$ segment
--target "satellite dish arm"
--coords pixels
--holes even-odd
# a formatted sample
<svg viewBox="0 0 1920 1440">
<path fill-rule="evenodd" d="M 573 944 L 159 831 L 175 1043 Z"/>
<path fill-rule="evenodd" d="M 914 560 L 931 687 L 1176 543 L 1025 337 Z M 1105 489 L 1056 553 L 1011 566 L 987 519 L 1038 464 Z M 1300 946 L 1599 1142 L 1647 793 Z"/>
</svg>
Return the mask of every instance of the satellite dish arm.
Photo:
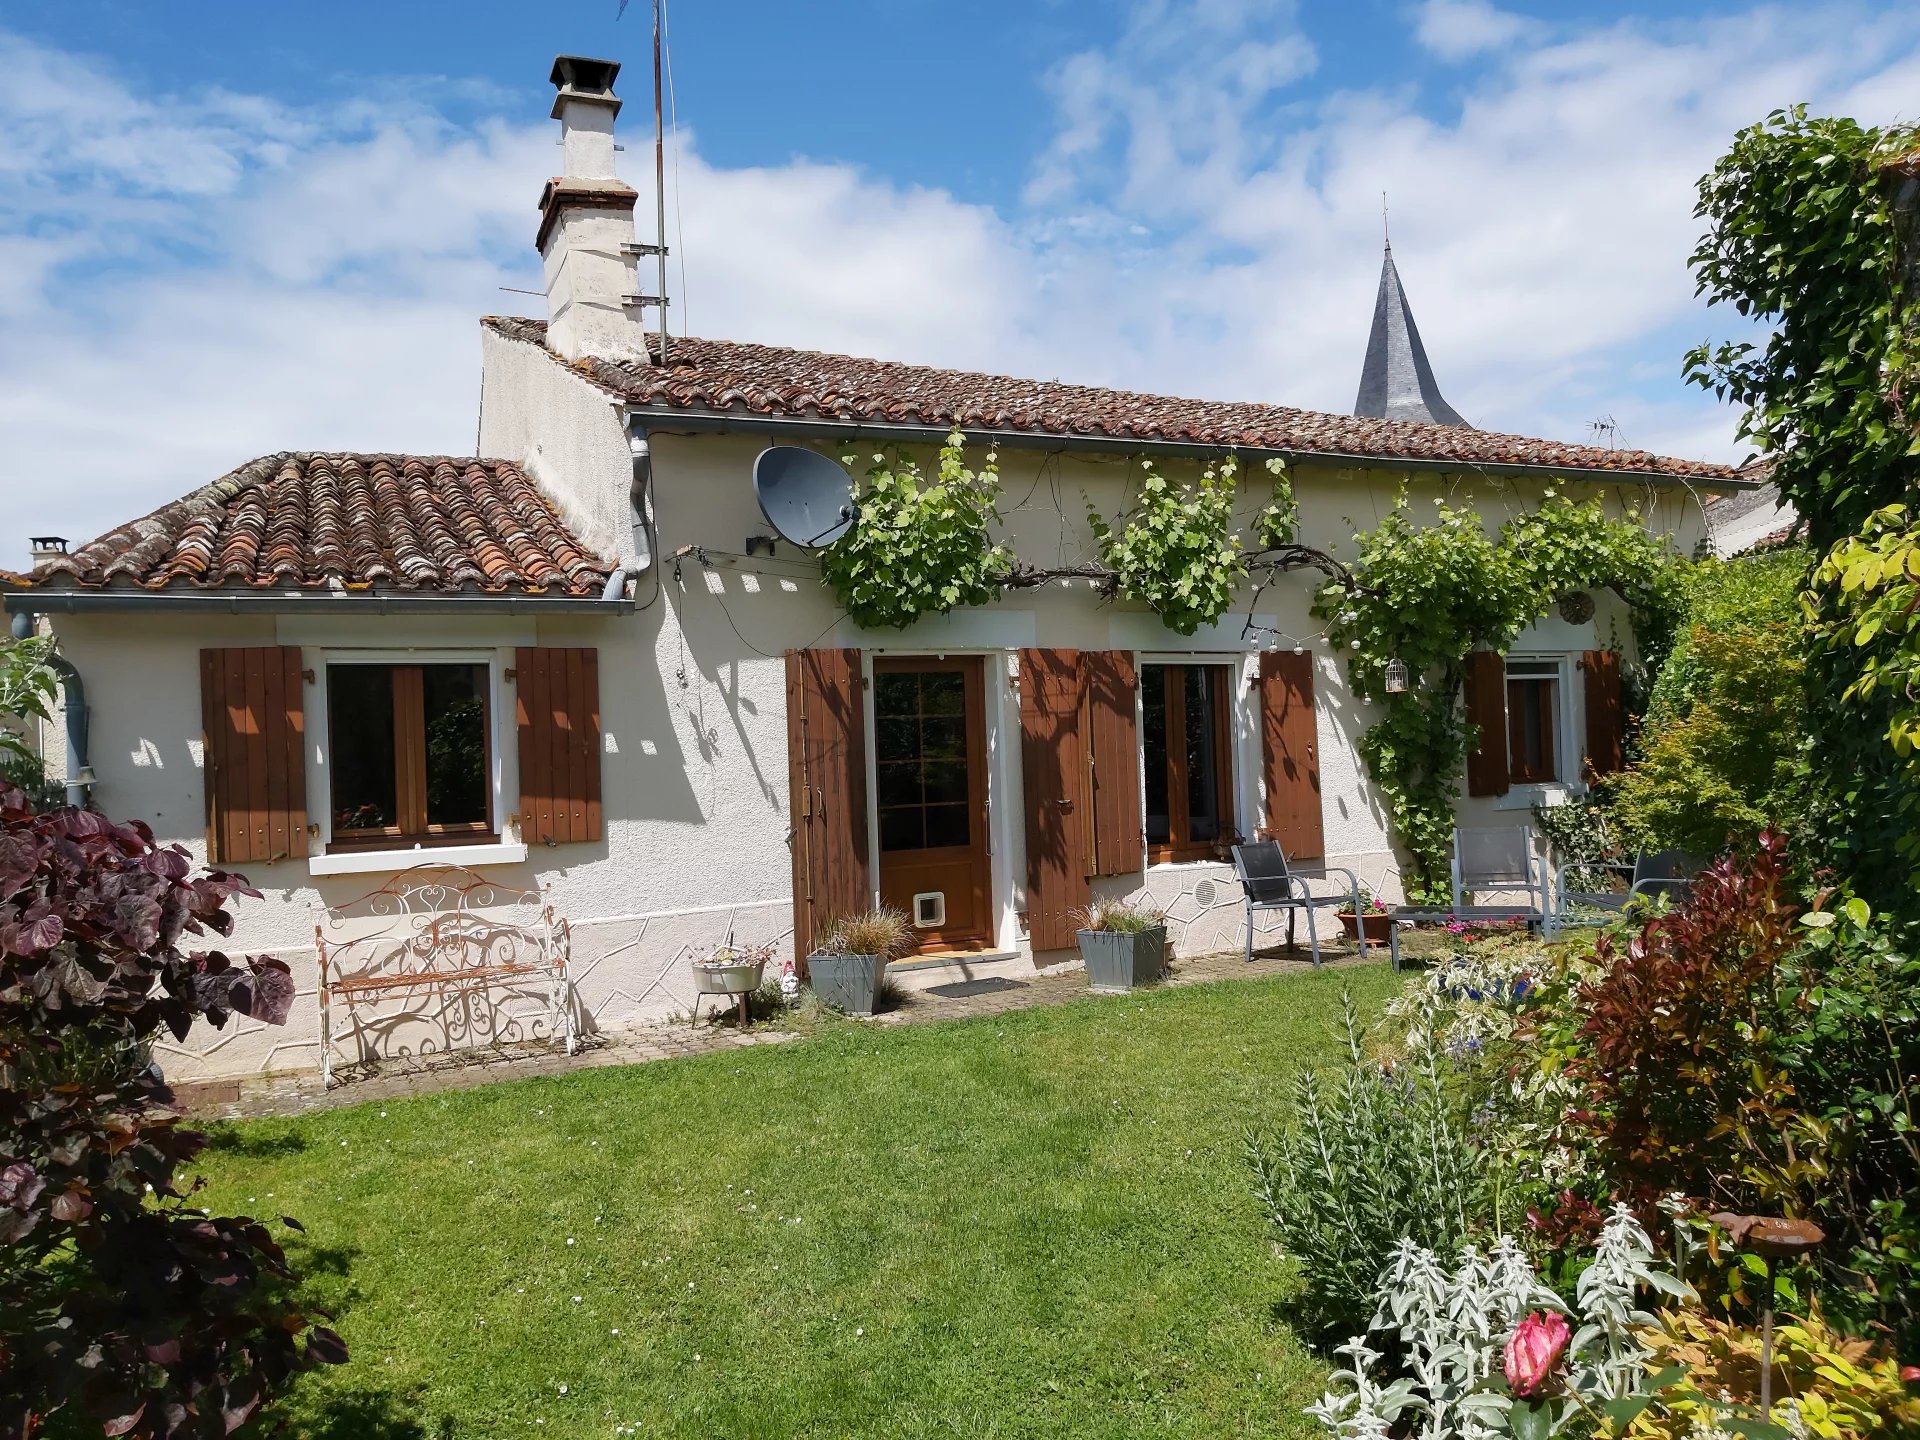
<svg viewBox="0 0 1920 1440">
<path fill-rule="evenodd" d="M 807 548 L 815 548 L 822 538 L 842 528 L 855 519 L 853 506 L 845 505 L 840 508 L 839 513 L 835 520 L 809 540 L 804 542 Z"/>
</svg>

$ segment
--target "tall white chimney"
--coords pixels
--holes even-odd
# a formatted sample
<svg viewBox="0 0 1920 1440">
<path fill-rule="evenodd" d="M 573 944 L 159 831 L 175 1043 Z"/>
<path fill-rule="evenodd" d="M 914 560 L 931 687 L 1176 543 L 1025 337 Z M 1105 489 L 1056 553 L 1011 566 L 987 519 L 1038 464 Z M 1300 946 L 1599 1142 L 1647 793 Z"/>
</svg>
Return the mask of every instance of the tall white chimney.
<svg viewBox="0 0 1920 1440">
<path fill-rule="evenodd" d="M 542 254 L 549 311 L 548 344 L 568 360 L 587 355 L 616 359 L 648 359 L 644 320 L 636 298 L 635 259 L 639 253 L 632 217 L 638 193 L 618 178 L 615 166 L 614 122 L 622 103 L 611 90 L 621 66 L 613 61 L 563 55 L 555 60 L 550 79 L 558 91 L 551 114 L 562 123 L 563 174 L 550 180 L 543 191 L 537 245 Z"/>
</svg>

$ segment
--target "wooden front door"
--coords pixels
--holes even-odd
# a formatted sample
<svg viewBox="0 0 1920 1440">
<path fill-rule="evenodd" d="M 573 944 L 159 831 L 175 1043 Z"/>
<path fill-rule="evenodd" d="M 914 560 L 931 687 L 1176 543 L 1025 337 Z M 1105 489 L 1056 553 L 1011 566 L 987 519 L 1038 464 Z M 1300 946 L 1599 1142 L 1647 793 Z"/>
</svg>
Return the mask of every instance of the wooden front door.
<svg viewBox="0 0 1920 1440">
<path fill-rule="evenodd" d="M 874 771 L 878 813 L 879 889 L 883 903 L 904 912 L 913 924 L 919 952 L 983 948 L 993 939 L 987 825 L 987 775 L 982 662 L 977 656 L 948 659 L 875 659 L 873 695 L 875 720 Z"/>
</svg>

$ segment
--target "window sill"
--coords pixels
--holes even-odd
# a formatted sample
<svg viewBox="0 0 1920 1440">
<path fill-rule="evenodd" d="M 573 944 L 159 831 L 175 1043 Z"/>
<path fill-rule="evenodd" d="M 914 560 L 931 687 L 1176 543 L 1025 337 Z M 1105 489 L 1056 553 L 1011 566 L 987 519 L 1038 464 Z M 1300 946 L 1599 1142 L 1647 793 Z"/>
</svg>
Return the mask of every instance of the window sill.
<svg viewBox="0 0 1920 1440">
<path fill-rule="evenodd" d="M 1150 860 L 1145 869 L 1151 873 L 1161 873 L 1204 869 L 1217 870 L 1224 868 L 1231 868 L 1231 863 L 1214 858 L 1178 858 L 1180 859 Z"/>
<path fill-rule="evenodd" d="M 1505 794 L 1494 798 L 1494 809 L 1514 810 L 1557 807 L 1571 802 L 1575 795 L 1575 788 L 1564 782 L 1522 784 L 1514 786 Z"/>
<path fill-rule="evenodd" d="M 410 847 L 403 849 L 354 851 L 309 856 L 309 873 L 314 876 L 390 873 L 421 865 L 459 866 L 472 867 L 523 863 L 528 858 L 528 846 L 519 842 L 495 842 L 461 846 Z"/>
</svg>

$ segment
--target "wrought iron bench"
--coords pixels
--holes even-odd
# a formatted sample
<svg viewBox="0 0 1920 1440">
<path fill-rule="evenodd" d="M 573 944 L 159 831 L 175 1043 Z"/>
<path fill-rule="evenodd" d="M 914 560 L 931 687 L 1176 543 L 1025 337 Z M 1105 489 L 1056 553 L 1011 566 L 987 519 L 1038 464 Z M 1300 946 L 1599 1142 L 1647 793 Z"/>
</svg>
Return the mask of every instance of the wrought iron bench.
<svg viewBox="0 0 1920 1440">
<path fill-rule="evenodd" d="M 374 1059 L 365 1046 L 368 1028 L 438 1023 L 444 1028 L 444 1050 L 560 1036 L 570 1056 L 577 1045 L 569 977 L 570 927 L 556 915 L 544 891 L 502 885 L 464 868 L 429 865 L 414 866 L 352 902 L 315 911 L 323 1083 L 333 1085 L 337 1004 L 345 1022 L 342 1038 L 359 1042 L 360 1063 Z M 493 987 L 543 986 L 545 1013 L 528 1022 L 474 1014 L 475 999 Z M 375 1015 L 382 1003 L 440 997 L 439 1011 L 429 1015 L 412 1006 L 395 1014 Z M 484 1029 L 492 1041 L 478 1039 Z"/>
</svg>

